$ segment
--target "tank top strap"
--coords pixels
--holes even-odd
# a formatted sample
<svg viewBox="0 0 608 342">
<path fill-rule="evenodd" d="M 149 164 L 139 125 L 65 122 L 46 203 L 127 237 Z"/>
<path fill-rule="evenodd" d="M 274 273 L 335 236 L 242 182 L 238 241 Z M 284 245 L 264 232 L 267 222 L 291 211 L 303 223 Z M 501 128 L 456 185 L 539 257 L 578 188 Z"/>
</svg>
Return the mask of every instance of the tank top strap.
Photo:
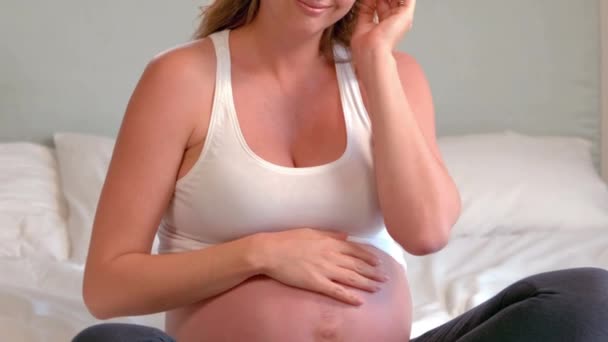
<svg viewBox="0 0 608 342">
<path fill-rule="evenodd" d="M 352 62 L 352 56 L 348 48 L 338 43 L 334 43 L 334 58 L 337 60 L 335 64 L 337 69 L 338 79 L 340 86 L 344 91 L 348 108 L 344 108 L 345 114 L 346 115 L 361 123 L 366 129 L 371 131 L 371 123 L 366 109 L 363 100 L 357 77 Z"/>
<path fill-rule="evenodd" d="M 229 46 L 229 30 L 224 30 L 213 33 L 209 37 L 213 43 L 215 49 L 216 59 L 216 96 L 216 100 L 223 102 L 228 101 L 229 92 L 229 88 L 231 80 L 231 60 Z"/>
</svg>

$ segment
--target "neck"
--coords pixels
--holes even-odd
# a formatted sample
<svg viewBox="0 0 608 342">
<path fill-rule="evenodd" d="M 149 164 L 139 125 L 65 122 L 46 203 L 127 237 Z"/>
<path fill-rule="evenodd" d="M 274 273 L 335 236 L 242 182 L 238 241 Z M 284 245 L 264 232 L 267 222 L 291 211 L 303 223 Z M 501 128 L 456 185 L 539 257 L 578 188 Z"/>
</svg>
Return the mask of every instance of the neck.
<svg viewBox="0 0 608 342">
<path fill-rule="evenodd" d="M 307 34 L 293 30 L 277 30 L 277 24 L 272 22 L 272 18 L 264 18 L 264 11 L 260 11 L 254 20 L 249 24 L 237 30 L 237 35 L 240 35 L 239 42 L 242 46 L 246 47 L 251 61 L 255 63 L 258 67 L 263 67 L 278 76 L 288 74 L 292 75 L 299 70 L 306 71 L 317 67 L 321 64 L 326 66 L 327 60 L 320 50 L 320 44 L 323 33 Z"/>
</svg>

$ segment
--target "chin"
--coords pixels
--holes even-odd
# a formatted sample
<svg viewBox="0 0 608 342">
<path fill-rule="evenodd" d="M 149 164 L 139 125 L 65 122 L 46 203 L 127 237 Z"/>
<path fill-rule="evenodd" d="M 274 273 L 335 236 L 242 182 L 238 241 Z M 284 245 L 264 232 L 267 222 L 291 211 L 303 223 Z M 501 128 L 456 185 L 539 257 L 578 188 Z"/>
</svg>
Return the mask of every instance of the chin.
<svg viewBox="0 0 608 342">
<path fill-rule="evenodd" d="M 301 8 L 296 8 L 295 14 L 293 20 L 287 24 L 295 27 L 294 23 L 298 23 L 294 30 L 298 32 L 302 32 L 303 34 L 314 35 L 320 34 L 336 22 L 341 18 L 335 18 L 336 14 L 331 12 L 331 9 L 326 10 L 326 12 L 315 15 L 306 14 Z M 296 7 L 299 7 L 298 0 L 293 0 Z"/>
</svg>

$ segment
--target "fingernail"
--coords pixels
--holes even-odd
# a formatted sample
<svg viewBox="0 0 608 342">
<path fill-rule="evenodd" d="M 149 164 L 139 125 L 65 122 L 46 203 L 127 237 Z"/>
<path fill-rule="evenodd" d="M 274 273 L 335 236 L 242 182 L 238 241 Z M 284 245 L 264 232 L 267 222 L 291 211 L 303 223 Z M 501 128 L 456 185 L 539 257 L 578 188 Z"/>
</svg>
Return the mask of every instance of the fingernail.
<svg viewBox="0 0 608 342">
<path fill-rule="evenodd" d="M 383 275 L 382 276 L 383 281 L 388 281 L 390 279 L 388 275 L 385 274 Z"/>
</svg>

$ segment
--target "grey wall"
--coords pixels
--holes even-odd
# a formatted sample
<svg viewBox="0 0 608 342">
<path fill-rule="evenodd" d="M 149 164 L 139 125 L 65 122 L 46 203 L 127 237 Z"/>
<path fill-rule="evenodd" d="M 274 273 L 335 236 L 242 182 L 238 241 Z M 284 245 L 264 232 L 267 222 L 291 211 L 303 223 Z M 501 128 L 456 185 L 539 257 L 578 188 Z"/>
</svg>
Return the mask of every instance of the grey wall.
<svg viewBox="0 0 608 342">
<path fill-rule="evenodd" d="M 429 76 L 436 101 L 439 131 L 446 133 L 474 132 L 509 128 L 531 133 L 554 134 L 575 134 L 595 139 L 599 133 L 599 111 L 600 53 L 598 0 L 460 0 L 456 1 L 421 0 L 414 31 L 404 45 L 419 59 Z"/>
<path fill-rule="evenodd" d="M 499 130 L 508 128 L 530 133 L 577 135 L 596 140 L 599 134 L 599 35 L 598 0 L 419 0 L 415 29 L 400 47 L 413 53 L 424 67 L 430 80 L 436 104 L 439 134 L 447 134 Z M 93 132 L 110 135 L 115 134 L 127 100 L 145 64 L 156 52 L 188 40 L 197 22 L 198 7 L 203 0 L 162 1 L 158 0 L 90 1 L 62 0 L 51 1 L 17 0 L 0 0 L 0 140 L 45 140 L 55 131 Z"/>
<path fill-rule="evenodd" d="M 198 7 L 201 1 L 189 0 L 172 1 L 164 0 L 114 0 L 98 1 L 76 0 L 0 0 L 0 140 L 47 140 L 54 131 L 65 130 L 98 133 L 112 135 L 116 133 L 125 105 L 136 82 L 147 62 L 153 55 L 171 46 L 188 40 L 197 24 Z"/>
</svg>

